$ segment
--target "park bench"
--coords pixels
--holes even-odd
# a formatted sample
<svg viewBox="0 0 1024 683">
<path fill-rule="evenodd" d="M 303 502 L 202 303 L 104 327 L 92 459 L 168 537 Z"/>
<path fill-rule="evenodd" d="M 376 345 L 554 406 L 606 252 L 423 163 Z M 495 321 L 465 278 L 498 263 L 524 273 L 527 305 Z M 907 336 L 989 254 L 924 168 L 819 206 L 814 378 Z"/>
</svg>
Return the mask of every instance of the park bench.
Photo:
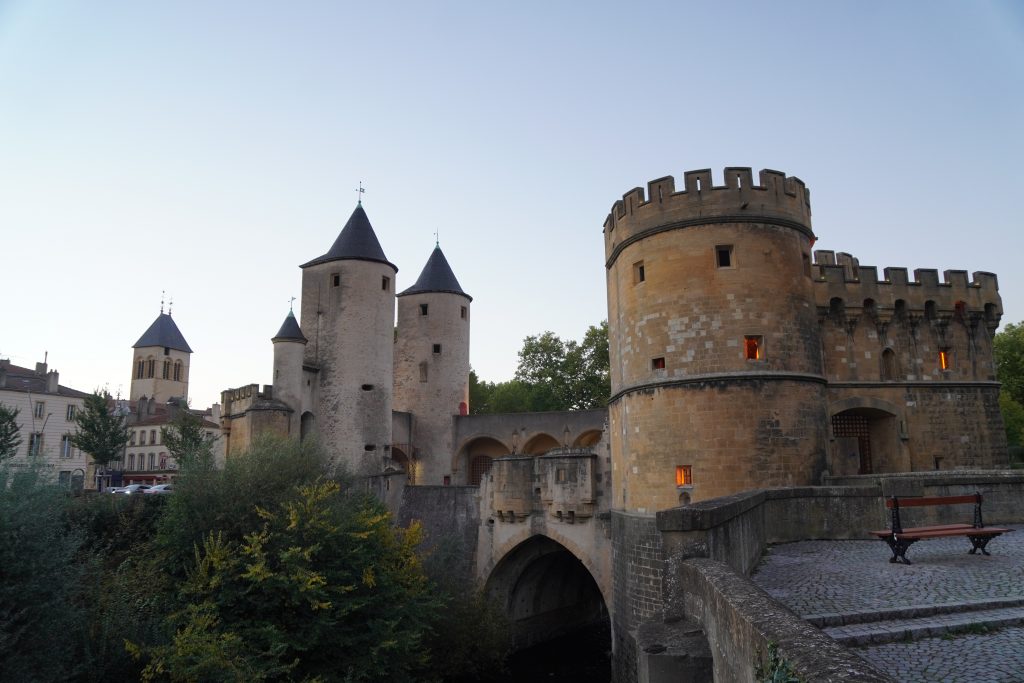
<svg viewBox="0 0 1024 683">
<path fill-rule="evenodd" d="M 886 506 L 891 512 L 891 529 L 868 532 L 888 543 L 893 555 L 889 562 L 910 564 L 906 557 L 906 552 L 913 543 L 923 540 L 956 536 L 965 536 L 972 542 L 972 548 L 967 552 L 974 555 L 979 549 L 984 556 L 990 554 L 985 548 L 989 541 L 1000 534 L 1012 531 L 1011 529 L 985 526 L 982 517 L 982 494 L 976 493 L 972 495 L 937 497 L 908 497 L 900 498 L 894 495 L 886 500 Z M 941 525 L 903 528 L 900 518 L 900 508 L 930 506 L 959 505 L 974 504 L 973 523 Z"/>
</svg>

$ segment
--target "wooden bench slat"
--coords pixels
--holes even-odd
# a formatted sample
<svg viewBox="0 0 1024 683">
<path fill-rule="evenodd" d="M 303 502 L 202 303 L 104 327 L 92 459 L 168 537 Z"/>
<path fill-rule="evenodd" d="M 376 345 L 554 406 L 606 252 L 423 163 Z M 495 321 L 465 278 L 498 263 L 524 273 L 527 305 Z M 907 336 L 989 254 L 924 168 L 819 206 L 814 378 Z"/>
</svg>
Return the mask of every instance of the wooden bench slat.
<svg viewBox="0 0 1024 683">
<path fill-rule="evenodd" d="M 906 539 L 922 539 L 957 536 L 996 536 L 1012 530 L 1007 529 L 990 527 L 984 527 L 982 528 L 970 528 L 958 530 L 946 530 L 917 532 L 912 529 L 905 530 L 903 533 L 894 534 L 897 538 Z"/>
<path fill-rule="evenodd" d="M 940 525 L 924 527 L 914 527 L 902 530 L 905 532 L 922 532 L 961 529 L 974 529 L 973 525 L 969 524 L 950 524 L 948 525 Z M 870 531 L 869 533 L 879 537 L 884 537 L 892 534 L 891 528 L 886 530 L 882 530 Z"/>
<path fill-rule="evenodd" d="M 979 497 L 977 494 L 962 496 L 930 497 L 898 498 L 898 504 L 899 508 L 910 507 L 961 504 L 972 504 L 980 502 Z M 886 498 L 886 509 L 892 509 L 893 505 L 893 498 Z"/>
</svg>

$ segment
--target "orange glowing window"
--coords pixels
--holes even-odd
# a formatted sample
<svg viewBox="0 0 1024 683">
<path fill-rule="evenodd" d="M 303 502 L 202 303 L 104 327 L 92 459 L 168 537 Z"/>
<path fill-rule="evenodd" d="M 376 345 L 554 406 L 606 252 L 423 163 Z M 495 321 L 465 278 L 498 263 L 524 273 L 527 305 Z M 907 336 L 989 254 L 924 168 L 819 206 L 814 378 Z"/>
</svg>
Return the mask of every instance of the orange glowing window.
<svg viewBox="0 0 1024 683">
<path fill-rule="evenodd" d="M 653 370 L 658 370 L 665 369 L 665 357 L 660 357 L 652 359 L 651 366 Z"/>
<path fill-rule="evenodd" d="M 758 335 L 754 336 L 749 335 L 744 337 L 744 348 L 745 358 L 749 360 L 764 360 L 764 349 L 763 336 Z"/>
<path fill-rule="evenodd" d="M 951 366 L 951 358 L 949 349 L 941 349 L 939 352 L 939 358 L 940 368 L 943 370 L 949 370 Z"/>
<path fill-rule="evenodd" d="M 692 472 L 691 470 L 692 466 L 687 465 L 676 466 L 676 485 L 680 487 L 683 486 L 692 486 Z"/>
</svg>

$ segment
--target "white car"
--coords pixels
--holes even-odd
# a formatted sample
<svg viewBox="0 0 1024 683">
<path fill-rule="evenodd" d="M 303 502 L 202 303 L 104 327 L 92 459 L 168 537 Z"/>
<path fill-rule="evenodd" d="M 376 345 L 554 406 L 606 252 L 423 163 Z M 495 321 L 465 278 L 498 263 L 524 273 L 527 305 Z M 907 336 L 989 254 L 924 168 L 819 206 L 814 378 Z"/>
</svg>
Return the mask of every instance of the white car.
<svg viewBox="0 0 1024 683">
<path fill-rule="evenodd" d="M 150 487 L 142 492 L 145 494 L 171 494 L 173 491 L 173 484 L 159 484 Z"/>
<path fill-rule="evenodd" d="M 124 488 L 125 487 L 107 487 L 104 491 L 104 493 L 111 494 L 122 493 Z"/>
<path fill-rule="evenodd" d="M 142 484 L 132 484 L 122 488 L 118 493 L 126 495 L 133 495 L 142 493 L 151 488 L 150 485 Z"/>
</svg>

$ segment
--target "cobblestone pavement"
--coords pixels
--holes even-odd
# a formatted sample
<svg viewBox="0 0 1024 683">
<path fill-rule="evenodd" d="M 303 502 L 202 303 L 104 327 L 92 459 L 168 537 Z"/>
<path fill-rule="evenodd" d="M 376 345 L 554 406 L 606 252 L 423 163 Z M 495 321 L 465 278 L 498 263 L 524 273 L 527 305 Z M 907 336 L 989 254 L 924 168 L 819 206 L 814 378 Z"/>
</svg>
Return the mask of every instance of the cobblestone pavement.
<svg viewBox="0 0 1024 683">
<path fill-rule="evenodd" d="M 853 644 L 872 643 L 853 650 L 899 681 L 983 681 L 1024 683 L 1024 627 L 1012 624 L 1024 623 L 1024 526 L 1014 525 L 1015 532 L 995 538 L 989 545 L 990 556 L 967 555 L 970 544 L 965 538 L 945 538 L 915 543 L 907 553 L 912 565 L 891 564 L 889 548 L 879 540 L 849 541 L 808 541 L 771 546 L 751 579 L 781 602 L 840 641 Z"/>
</svg>

